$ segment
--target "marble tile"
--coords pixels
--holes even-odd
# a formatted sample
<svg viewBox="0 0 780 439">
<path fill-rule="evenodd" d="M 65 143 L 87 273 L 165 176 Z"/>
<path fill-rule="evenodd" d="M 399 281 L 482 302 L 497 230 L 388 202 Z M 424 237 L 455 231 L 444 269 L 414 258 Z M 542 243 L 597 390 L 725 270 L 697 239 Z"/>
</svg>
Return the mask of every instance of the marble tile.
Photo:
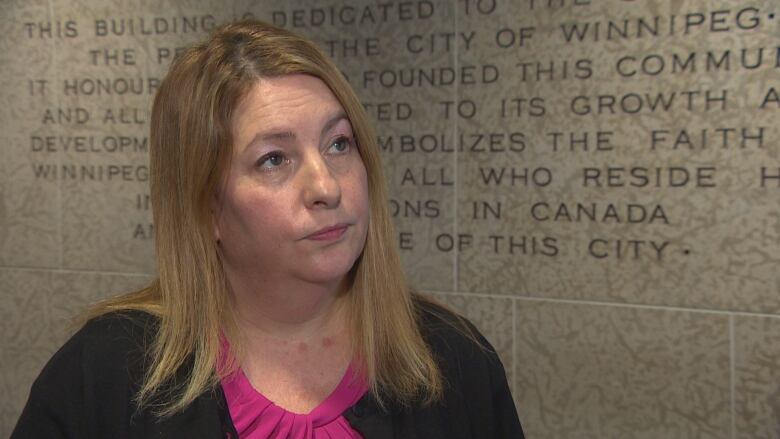
<svg viewBox="0 0 780 439">
<path fill-rule="evenodd" d="M 729 374 L 729 332 L 728 317 L 723 315 L 627 307 L 601 306 L 518 299 L 516 313 L 516 400 L 527 437 L 583 438 L 623 437 L 644 438 L 729 438 L 731 416 Z"/>
<path fill-rule="evenodd" d="M 73 318 L 89 304 L 112 295 L 130 291 L 140 287 L 149 281 L 149 277 L 141 276 L 109 275 L 93 273 L 58 272 L 45 270 L 19 270 L 2 268 L 0 272 L 0 289 L 3 305 L 0 310 L 0 357 L 4 359 L 0 376 L 0 388 L 5 396 L 0 404 L 0 436 L 8 437 L 28 397 L 30 386 L 45 363 L 72 331 Z"/>
<path fill-rule="evenodd" d="M 780 432 L 780 359 L 780 317 L 741 316 L 734 316 L 735 378 L 735 416 L 736 438 L 752 439 L 767 438 L 777 438 Z"/>
<path fill-rule="evenodd" d="M 19 128 L 14 128 L 11 122 L 8 130 L 0 135 L 0 141 L 4 146 L 0 154 L 0 244 L 0 265 L 22 267 L 56 267 L 60 265 L 61 242 L 59 225 L 60 209 L 60 191 L 56 182 L 46 180 L 36 173 L 46 160 L 41 154 L 30 151 L 32 139 L 36 132 L 25 133 Z M 0 89 L 0 100 L 11 94 Z"/>
<path fill-rule="evenodd" d="M 0 25 L 0 65 L 4 66 L 0 79 L 0 118 L 0 205 L 0 265 L 24 267 L 58 267 L 60 263 L 60 233 L 59 229 L 60 195 L 58 185 L 41 177 L 36 171 L 36 166 L 44 162 L 56 162 L 57 155 L 39 151 L 41 145 L 36 139 L 42 115 L 57 102 L 50 89 L 58 69 L 51 39 L 35 34 L 24 25 L 39 20 L 46 23 L 51 21 L 47 2 L 35 1 L 28 2 L 10 1 L 3 5 L 3 19 Z"/>
<path fill-rule="evenodd" d="M 510 387 L 514 391 L 514 380 L 513 341 L 514 337 L 513 316 L 514 300 L 510 298 L 477 296 L 466 294 L 444 293 L 427 293 L 432 297 L 450 307 L 473 323 L 491 344 L 499 356 L 504 366 Z"/>
</svg>

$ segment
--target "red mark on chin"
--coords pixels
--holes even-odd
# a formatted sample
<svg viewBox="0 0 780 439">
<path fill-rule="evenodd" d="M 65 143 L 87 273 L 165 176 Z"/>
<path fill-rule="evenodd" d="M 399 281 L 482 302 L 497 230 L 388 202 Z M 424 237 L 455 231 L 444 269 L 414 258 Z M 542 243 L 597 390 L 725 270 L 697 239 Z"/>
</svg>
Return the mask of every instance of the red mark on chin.
<svg viewBox="0 0 780 439">
<path fill-rule="evenodd" d="M 306 352 L 308 348 L 305 342 L 300 342 L 297 347 L 298 352 L 302 353 Z"/>
<path fill-rule="evenodd" d="M 334 345 L 334 341 L 330 338 L 329 337 L 325 337 L 322 341 L 322 345 L 324 348 L 328 348 L 333 346 Z"/>
</svg>

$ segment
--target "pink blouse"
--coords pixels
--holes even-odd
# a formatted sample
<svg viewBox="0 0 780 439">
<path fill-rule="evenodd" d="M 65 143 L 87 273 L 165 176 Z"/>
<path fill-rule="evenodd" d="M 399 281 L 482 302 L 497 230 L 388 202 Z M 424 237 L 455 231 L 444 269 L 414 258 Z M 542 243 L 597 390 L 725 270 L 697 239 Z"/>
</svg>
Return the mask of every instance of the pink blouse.
<svg viewBox="0 0 780 439">
<path fill-rule="evenodd" d="M 244 373 L 240 368 L 234 373 L 221 381 L 231 418 L 240 438 L 245 439 L 273 438 L 278 439 L 362 439 L 361 435 L 351 427 L 347 420 L 342 416 L 343 412 L 355 404 L 367 392 L 367 385 L 353 370 L 351 364 L 337 387 L 322 403 L 307 414 L 298 414 L 290 412 L 276 405 L 254 389 Z"/>
</svg>

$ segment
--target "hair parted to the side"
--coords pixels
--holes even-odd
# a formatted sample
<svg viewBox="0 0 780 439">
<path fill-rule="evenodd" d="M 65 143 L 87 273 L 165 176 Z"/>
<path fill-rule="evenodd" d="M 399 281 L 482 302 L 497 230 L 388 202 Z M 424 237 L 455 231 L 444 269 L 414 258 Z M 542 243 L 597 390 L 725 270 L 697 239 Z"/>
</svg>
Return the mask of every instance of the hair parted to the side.
<svg viewBox="0 0 780 439">
<path fill-rule="evenodd" d="M 370 218 L 365 247 L 354 268 L 349 308 L 355 358 L 369 381 L 370 390 L 380 403 L 391 401 L 403 404 L 434 401 L 441 396 L 443 384 L 439 369 L 419 331 L 414 300 L 405 277 L 397 249 L 376 137 L 360 102 L 339 70 L 312 42 L 289 31 L 251 19 L 220 26 L 206 42 L 188 48 L 172 64 L 155 97 L 151 118 L 150 137 L 151 195 L 154 221 L 157 278 L 142 290 L 101 303 L 88 312 L 88 318 L 114 311 L 140 309 L 159 316 L 159 328 L 151 345 L 146 376 L 135 401 L 144 407 L 155 401 L 157 412 L 163 416 L 182 410 L 200 394 L 218 384 L 220 336 L 223 332 L 232 344 L 240 342 L 231 315 L 228 287 L 215 241 L 210 202 L 229 166 L 233 145 L 232 131 L 233 111 L 259 78 L 298 73 L 316 76 L 328 86 L 343 107 L 351 123 L 368 178 Z M 185 362 L 190 372 L 186 381 L 170 388 L 170 381 Z"/>
</svg>

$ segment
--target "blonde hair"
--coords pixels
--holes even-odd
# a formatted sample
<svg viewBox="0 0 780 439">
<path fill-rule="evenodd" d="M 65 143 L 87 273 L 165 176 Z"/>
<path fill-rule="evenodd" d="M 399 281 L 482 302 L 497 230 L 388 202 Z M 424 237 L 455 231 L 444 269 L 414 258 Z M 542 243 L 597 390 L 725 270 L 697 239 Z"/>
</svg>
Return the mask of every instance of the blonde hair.
<svg viewBox="0 0 780 439">
<path fill-rule="evenodd" d="M 165 416 L 184 409 L 200 394 L 218 384 L 218 362 L 221 330 L 232 341 L 237 332 L 231 321 L 227 282 L 217 252 L 209 200 L 230 165 L 232 150 L 232 112 L 259 78 L 299 73 L 315 76 L 327 85 L 343 107 L 351 123 L 368 178 L 370 219 L 365 246 L 351 273 L 353 281 L 348 305 L 355 357 L 368 380 L 371 393 L 380 404 L 391 401 L 407 405 L 418 402 L 429 403 L 441 397 L 443 384 L 440 371 L 419 330 L 415 296 L 411 293 L 400 262 L 376 138 L 363 107 L 340 71 L 312 42 L 289 31 L 256 21 L 244 21 L 221 26 L 206 42 L 188 48 L 173 63 L 154 100 L 150 131 L 151 194 L 154 220 L 157 277 L 147 288 L 98 304 L 87 315 L 93 317 L 113 311 L 137 309 L 159 316 L 159 328 L 150 347 L 148 368 L 136 400 L 141 407 L 153 401 L 163 401 L 156 411 Z M 186 381 L 171 390 L 169 382 L 186 362 L 190 372 Z"/>
</svg>

